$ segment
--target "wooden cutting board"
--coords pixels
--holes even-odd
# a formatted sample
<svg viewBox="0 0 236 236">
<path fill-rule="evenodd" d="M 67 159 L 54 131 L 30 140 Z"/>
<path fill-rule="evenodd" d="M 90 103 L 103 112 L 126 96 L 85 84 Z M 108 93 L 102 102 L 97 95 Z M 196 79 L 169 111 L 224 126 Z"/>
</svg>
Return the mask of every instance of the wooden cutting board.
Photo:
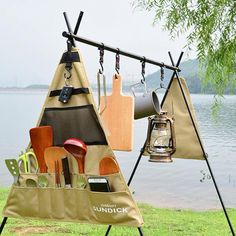
<svg viewBox="0 0 236 236">
<path fill-rule="evenodd" d="M 120 75 L 114 75 L 113 78 L 112 94 L 107 97 L 107 105 L 104 111 L 105 103 L 105 96 L 101 97 L 101 105 L 100 107 L 102 112 L 101 114 L 102 120 L 104 124 L 106 134 L 107 134 L 110 145 L 113 150 L 127 151 L 131 151 L 133 146 L 133 128 L 134 106 L 134 100 L 133 96 L 127 96 L 122 94 L 122 79 Z"/>
</svg>

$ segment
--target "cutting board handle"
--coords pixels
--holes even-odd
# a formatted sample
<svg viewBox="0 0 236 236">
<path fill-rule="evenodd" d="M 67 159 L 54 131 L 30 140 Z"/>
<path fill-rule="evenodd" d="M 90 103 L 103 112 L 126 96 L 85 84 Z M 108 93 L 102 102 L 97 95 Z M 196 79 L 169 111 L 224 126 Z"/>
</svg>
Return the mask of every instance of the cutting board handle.
<svg viewBox="0 0 236 236">
<path fill-rule="evenodd" d="M 121 94 L 122 92 L 122 79 L 120 75 L 119 74 L 115 74 L 113 77 L 112 93 L 113 94 Z"/>
</svg>

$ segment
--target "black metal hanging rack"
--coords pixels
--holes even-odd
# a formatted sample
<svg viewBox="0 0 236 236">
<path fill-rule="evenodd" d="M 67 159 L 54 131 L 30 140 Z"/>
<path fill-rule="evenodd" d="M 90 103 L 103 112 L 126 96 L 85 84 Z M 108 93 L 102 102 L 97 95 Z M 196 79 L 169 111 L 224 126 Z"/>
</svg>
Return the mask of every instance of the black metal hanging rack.
<svg viewBox="0 0 236 236">
<path fill-rule="evenodd" d="M 97 48 L 101 48 L 108 51 L 131 58 L 147 63 L 154 65 L 171 70 L 176 72 L 180 72 L 181 70 L 176 66 L 172 65 L 168 65 L 163 62 L 160 62 L 141 56 L 122 50 L 118 48 L 113 47 L 106 45 L 103 43 L 96 42 L 76 35 L 79 29 L 80 24 L 83 16 L 83 12 L 81 11 L 76 24 L 74 31 L 72 31 L 66 12 L 63 13 L 68 30 L 68 32 L 64 31 L 62 34 L 63 37 L 67 38 L 71 45 L 76 46 L 75 41 L 81 42 Z"/>
<path fill-rule="evenodd" d="M 82 37 L 80 37 L 74 34 L 63 31 L 62 35 L 70 40 L 74 39 L 75 40 L 98 48 L 102 48 L 105 50 L 125 56 L 131 58 L 141 61 L 145 61 L 145 63 L 153 64 L 154 65 L 165 68 L 171 70 L 179 72 L 181 71 L 178 67 L 174 66 L 168 65 L 162 62 L 158 62 L 151 59 L 145 58 L 147 57 L 137 55 L 129 52 L 124 51 L 118 48 L 116 48 L 106 45 L 105 44 L 96 42 Z"/>
<path fill-rule="evenodd" d="M 82 18 L 81 11 L 79 17 L 77 21 L 75 29 L 73 33 L 70 27 L 68 19 L 66 14 L 67 13 L 63 12 L 67 26 L 69 32 L 64 31 L 61 36 L 68 38 L 71 44 L 75 46 L 75 41 L 81 42 L 95 47 L 115 53 L 144 62 L 158 66 L 164 68 L 174 71 L 173 72 L 169 85 L 169 87 L 175 75 L 178 80 L 187 108 L 197 136 L 200 145 L 202 150 L 203 154 L 205 160 L 213 181 L 214 186 L 222 207 L 225 216 L 231 232 L 233 236 L 235 235 L 233 228 L 222 198 L 216 182 L 209 162 L 207 158 L 207 154 L 205 151 L 193 120 L 191 113 L 184 94 L 182 90 L 182 87 L 179 81 L 178 71 L 180 73 L 179 65 L 183 55 L 182 51 L 176 64 L 175 65 L 172 56 L 170 52 L 168 52 L 172 65 L 167 65 L 162 62 L 158 62 L 147 58 L 143 56 L 136 55 L 132 53 L 121 50 L 118 48 L 111 47 L 102 43 L 100 43 L 84 38 L 80 37 L 76 35 Z M 144 146 L 140 151 L 140 154 L 135 165 L 128 182 L 128 186 L 130 185 L 140 161 L 144 151 L 145 143 Z M 104 236 L 108 235 L 112 226 L 110 224 Z M 142 236 L 143 234 L 141 227 L 138 227 L 139 234 Z M 163 99 L 162 101 L 164 101 L 164 97 Z"/>
</svg>

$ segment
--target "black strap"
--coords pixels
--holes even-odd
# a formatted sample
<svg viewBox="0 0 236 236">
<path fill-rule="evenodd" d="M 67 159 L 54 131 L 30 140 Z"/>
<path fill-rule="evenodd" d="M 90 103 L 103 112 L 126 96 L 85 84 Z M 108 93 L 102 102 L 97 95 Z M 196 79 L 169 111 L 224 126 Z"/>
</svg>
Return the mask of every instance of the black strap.
<svg viewBox="0 0 236 236">
<path fill-rule="evenodd" d="M 89 94 L 89 89 L 87 88 L 73 88 L 72 93 L 71 95 L 84 94 Z M 60 90 L 54 90 L 50 92 L 49 97 L 52 97 L 59 96 L 62 90 L 63 89 L 58 89 Z"/>
<path fill-rule="evenodd" d="M 60 59 L 60 64 L 67 63 L 80 62 L 80 57 L 78 53 L 79 52 L 72 52 L 69 51 L 65 52 L 62 56 L 61 61 Z"/>
</svg>

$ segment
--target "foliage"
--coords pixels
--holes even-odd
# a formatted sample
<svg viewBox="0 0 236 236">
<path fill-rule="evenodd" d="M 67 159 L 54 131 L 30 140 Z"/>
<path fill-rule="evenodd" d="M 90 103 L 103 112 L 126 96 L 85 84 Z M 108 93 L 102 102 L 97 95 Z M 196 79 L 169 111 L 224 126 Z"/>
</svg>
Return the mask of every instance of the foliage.
<svg viewBox="0 0 236 236">
<path fill-rule="evenodd" d="M 198 59 L 201 65 L 204 65 L 204 71 L 202 75 L 203 79 L 203 84 L 210 84 L 214 93 L 216 96 L 216 107 L 219 102 L 219 98 L 223 96 L 226 87 L 230 87 L 234 89 L 236 85 L 235 69 L 236 63 L 236 1 L 228 0 L 216 0 L 214 1 L 208 0 L 135 0 L 133 3 L 135 7 L 155 12 L 154 23 L 161 22 L 163 23 L 163 28 L 169 32 L 172 38 L 175 38 L 182 34 L 187 35 L 187 42 L 186 46 L 188 50 L 196 49 Z"/>
</svg>

